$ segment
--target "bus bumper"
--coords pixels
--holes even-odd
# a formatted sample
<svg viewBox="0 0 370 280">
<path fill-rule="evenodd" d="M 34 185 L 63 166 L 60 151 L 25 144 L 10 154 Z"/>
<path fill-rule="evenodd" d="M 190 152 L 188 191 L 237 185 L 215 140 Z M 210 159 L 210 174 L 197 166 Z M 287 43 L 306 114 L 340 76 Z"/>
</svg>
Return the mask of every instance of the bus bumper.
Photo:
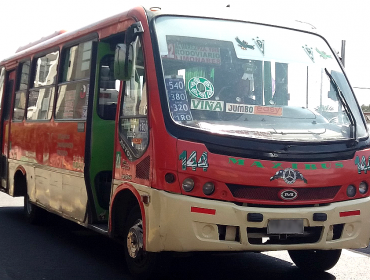
<svg viewBox="0 0 370 280">
<path fill-rule="evenodd" d="M 146 226 L 146 250 L 154 252 L 165 251 L 175 251 L 179 252 L 194 251 L 261 251 L 284 250 L 319 249 L 325 250 L 334 249 L 364 248 L 368 246 L 370 235 L 370 197 L 359 199 L 333 203 L 327 206 L 294 208 L 271 208 L 238 206 L 233 203 L 195 198 L 183 195 L 169 193 L 152 189 L 144 191 L 150 195 L 150 203 L 145 206 Z M 303 220 L 304 228 L 304 234 L 294 235 L 271 235 L 267 234 L 268 221 L 274 219 L 292 219 Z M 258 218 L 262 214 L 262 221 L 248 221 L 248 213 L 257 213 Z M 325 217 L 325 213 L 328 218 L 324 221 L 317 221 L 317 216 Z"/>
</svg>

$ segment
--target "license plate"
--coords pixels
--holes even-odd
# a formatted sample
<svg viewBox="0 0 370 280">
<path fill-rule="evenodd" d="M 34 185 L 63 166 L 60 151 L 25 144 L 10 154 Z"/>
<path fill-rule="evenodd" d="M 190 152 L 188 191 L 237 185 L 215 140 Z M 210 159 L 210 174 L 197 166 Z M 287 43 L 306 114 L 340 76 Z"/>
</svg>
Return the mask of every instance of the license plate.
<svg viewBox="0 0 370 280">
<path fill-rule="evenodd" d="M 304 233 L 304 229 L 303 220 L 301 219 L 276 219 L 272 220 L 269 220 L 267 229 L 267 233 L 270 234 L 302 234 Z"/>
</svg>

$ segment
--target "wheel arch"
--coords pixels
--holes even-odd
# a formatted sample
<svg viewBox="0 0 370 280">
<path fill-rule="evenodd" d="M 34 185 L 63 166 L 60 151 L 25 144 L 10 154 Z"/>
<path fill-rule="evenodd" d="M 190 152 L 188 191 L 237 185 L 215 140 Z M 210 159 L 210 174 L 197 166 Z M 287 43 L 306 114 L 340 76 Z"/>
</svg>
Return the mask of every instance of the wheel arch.
<svg viewBox="0 0 370 280">
<path fill-rule="evenodd" d="M 116 189 L 112 197 L 110 207 L 109 231 L 109 235 L 113 238 L 117 239 L 120 241 L 125 241 L 123 236 L 125 223 L 127 219 L 129 213 L 137 204 L 140 208 L 143 226 L 143 245 L 145 250 L 146 244 L 146 219 L 144 205 L 142 201 L 139 193 L 132 185 L 128 184 L 123 184 Z"/>
<path fill-rule="evenodd" d="M 27 177 L 26 170 L 21 166 L 19 166 L 15 171 L 13 179 L 14 185 L 13 196 L 16 197 L 25 196 L 27 193 Z"/>
</svg>

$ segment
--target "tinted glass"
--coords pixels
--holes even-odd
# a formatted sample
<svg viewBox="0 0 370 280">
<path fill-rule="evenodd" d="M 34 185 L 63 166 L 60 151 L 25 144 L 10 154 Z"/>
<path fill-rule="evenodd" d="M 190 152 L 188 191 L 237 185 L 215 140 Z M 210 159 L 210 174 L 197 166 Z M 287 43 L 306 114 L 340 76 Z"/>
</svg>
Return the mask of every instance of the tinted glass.
<svg viewBox="0 0 370 280">
<path fill-rule="evenodd" d="M 86 119 L 87 113 L 88 96 L 89 86 L 89 82 L 80 82 L 76 83 L 72 83 L 60 86 L 58 90 L 58 98 L 56 106 L 56 112 L 55 119 Z"/>
<path fill-rule="evenodd" d="M 145 151 L 148 145 L 149 139 L 147 113 L 147 96 L 143 53 L 140 41 L 137 39 L 135 46 L 136 52 L 136 60 L 131 79 L 125 83 L 125 92 L 121 102 L 123 102 L 120 115 L 120 133 L 130 145 L 136 153 L 136 156 L 141 156 Z"/>
<path fill-rule="evenodd" d="M 98 113 L 101 118 L 111 120 L 115 119 L 119 88 L 120 82 L 114 78 L 113 67 L 114 60 L 114 56 L 110 55 L 105 57 L 101 62 L 100 69 L 100 78 L 99 82 L 100 88 L 98 106 Z"/>
<path fill-rule="evenodd" d="M 36 89 L 30 91 L 29 96 L 27 112 L 27 119 L 34 120 L 47 120 L 51 118 L 54 95 L 54 91 L 55 91 L 54 87 L 48 87 L 46 88 Z"/>
<path fill-rule="evenodd" d="M 4 120 L 9 120 L 9 118 L 11 110 L 11 104 L 12 100 L 11 96 L 13 92 L 14 84 L 14 80 L 9 80 L 11 81 L 8 81 L 6 86 L 5 89 L 6 90 L 4 98 L 4 107 L 3 105 L 4 112 L 3 117 L 4 115 Z"/>
<path fill-rule="evenodd" d="M 89 78 L 90 74 L 90 65 L 92 46 L 92 41 L 88 41 L 90 42 L 85 42 L 67 49 L 65 55 L 63 63 L 63 71 L 62 82 L 66 82 Z"/>
<path fill-rule="evenodd" d="M 35 76 L 34 87 L 39 87 L 48 85 L 55 84 L 56 80 L 57 68 L 59 53 L 60 52 L 53 52 L 37 59 L 36 68 L 36 74 Z"/>
<path fill-rule="evenodd" d="M 29 76 L 30 68 L 30 61 L 28 61 L 26 62 L 21 64 L 20 68 L 21 70 L 20 78 L 19 83 L 19 90 L 26 90 L 28 87 Z"/>
<path fill-rule="evenodd" d="M 4 88 L 5 76 L 5 68 L 2 68 L 0 71 L 0 109 L 1 107 L 2 101 L 2 97 Z"/>
<path fill-rule="evenodd" d="M 24 113 L 26 104 L 26 92 L 24 91 L 17 91 L 15 95 L 14 107 L 13 114 L 13 120 L 23 120 Z"/>
</svg>

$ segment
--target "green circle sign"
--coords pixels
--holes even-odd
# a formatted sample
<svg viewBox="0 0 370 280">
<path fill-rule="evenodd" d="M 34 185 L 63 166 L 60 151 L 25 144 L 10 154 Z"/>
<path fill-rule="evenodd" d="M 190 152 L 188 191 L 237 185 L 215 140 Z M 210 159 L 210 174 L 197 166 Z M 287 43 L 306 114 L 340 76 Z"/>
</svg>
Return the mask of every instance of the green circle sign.
<svg viewBox="0 0 370 280">
<path fill-rule="evenodd" d="M 189 80 L 188 85 L 189 91 L 192 96 L 196 98 L 203 99 L 207 99 L 211 98 L 214 94 L 214 88 L 211 82 L 205 78 L 201 77 L 194 77 Z"/>
</svg>

